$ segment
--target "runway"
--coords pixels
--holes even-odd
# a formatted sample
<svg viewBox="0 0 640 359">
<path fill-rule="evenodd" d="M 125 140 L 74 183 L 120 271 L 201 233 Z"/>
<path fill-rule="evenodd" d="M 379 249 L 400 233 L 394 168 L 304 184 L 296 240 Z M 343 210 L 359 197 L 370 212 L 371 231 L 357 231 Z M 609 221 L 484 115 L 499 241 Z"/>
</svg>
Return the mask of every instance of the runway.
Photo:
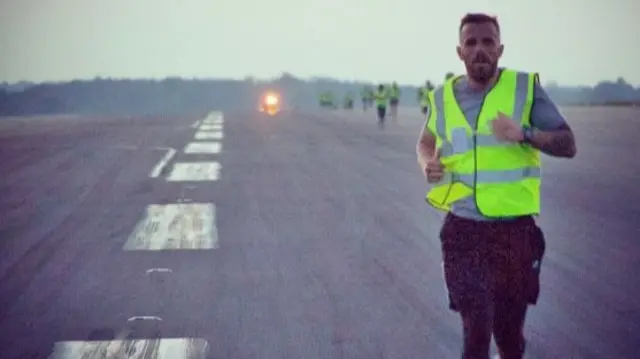
<svg viewBox="0 0 640 359">
<path fill-rule="evenodd" d="M 5 358 L 82 358 L 81 350 L 113 357 L 280 359 L 320 358 L 459 358 L 462 332 L 456 315 L 447 310 L 438 235 L 442 217 L 423 201 L 427 186 L 415 161 L 415 144 L 423 121 L 417 109 L 403 108 L 397 123 L 391 122 L 383 130 L 376 128 L 374 111 L 285 111 L 274 116 L 248 112 L 213 112 L 199 117 L 91 118 L 73 116 L 0 119 L 0 357 Z M 530 309 L 527 327 L 528 359 L 573 358 L 636 358 L 640 348 L 640 189 L 640 165 L 635 149 L 640 131 L 640 109 L 610 108 L 563 108 L 577 136 L 578 154 L 573 160 L 543 159 L 543 213 L 538 221 L 547 238 L 547 253 L 542 271 L 542 291 L 538 305 Z"/>
</svg>

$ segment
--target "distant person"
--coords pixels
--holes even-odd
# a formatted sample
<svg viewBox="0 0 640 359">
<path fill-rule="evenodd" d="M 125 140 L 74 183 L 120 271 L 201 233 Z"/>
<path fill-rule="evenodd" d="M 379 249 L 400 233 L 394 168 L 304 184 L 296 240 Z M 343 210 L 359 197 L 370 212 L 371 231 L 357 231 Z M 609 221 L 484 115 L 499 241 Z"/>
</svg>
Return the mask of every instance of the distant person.
<svg viewBox="0 0 640 359">
<path fill-rule="evenodd" d="M 353 101 L 354 103 L 353 97 L 351 93 L 347 93 L 344 98 L 344 100 L 343 105 L 345 109 L 352 109 L 353 107 Z"/>
<path fill-rule="evenodd" d="M 388 92 L 383 84 L 379 84 L 377 89 L 374 93 L 374 98 L 376 102 L 378 121 L 379 127 L 384 127 L 384 125 L 386 114 L 386 108 L 388 100 Z"/>
<path fill-rule="evenodd" d="M 320 106 L 325 108 L 329 108 L 331 109 L 335 108 L 334 95 L 331 91 L 324 91 L 320 96 Z"/>
<path fill-rule="evenodd" d="M 420 88 L 418 92 L 418 101 L 420 105 L 421 111 L 422 113 L 426 115 L 429 102 L 428 97 L 428 93 L 433 90 L 433 86 L 430 81 L 426 81 L 425 86 Z"/>
<path fill-rule="evenodd" d="M 371 107 L 373 100 L 373 91 L 370 86 L 364 86 L 361 90 L 361 98 L 363 107 L 363 111 L 367 111 L 367 108 Z"/>
<path fill-rule="evenodd" d="M 397 121 L 397 110 L 401 93 L 398 84 L 395 82 L 393 82 L 389 90 L 389 94 L 390 112 L 391 118 L 395 121 Z"/>
<path fill-rule="evenodd" d="M 461 20 L 457 51 L 466 68 L 466 75 L 454 77 L 428 95 L 430 105 L 417 148 L 418 161 L 429 183 L 434 184 L 425 197 L 432 206 L 447 213 L 440 234 L 445 281 L 448 291 L 451 309 L 460 313 L 464 334 L 462 359 L 488 359 L 492 333 L 502 359 L 522 359 L 525 351 L 524 325 L 527 307 L 536 303 L 539 292 L 539 273 L 545 247 L 544 235 L 532 217 L 540 214 L 540 152 L 557 157 L 572 158 L 577 154 L 573 132 L 539 83 L 538 75 L 497 67 L 503 48 L 497 19 L 484 14 L 468 14 Z M 558 357 L 570 357 L 571 353 L 557 353 Z"/>
</svg>

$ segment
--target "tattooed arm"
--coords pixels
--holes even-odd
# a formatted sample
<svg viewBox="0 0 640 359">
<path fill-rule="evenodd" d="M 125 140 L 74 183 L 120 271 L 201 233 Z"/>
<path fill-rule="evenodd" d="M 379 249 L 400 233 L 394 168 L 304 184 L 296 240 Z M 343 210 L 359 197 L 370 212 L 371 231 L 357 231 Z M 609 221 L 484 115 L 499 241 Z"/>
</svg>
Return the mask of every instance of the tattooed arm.
<svg viewBox="0 0 640 359">
<path fill-rule="evenodd" d="M 567 123 L 561 125 L 554 130 L 548 131 L 542 131 L 534 127 L 531 145 L 547 155 L 558 157 L 573 158 L 577 153 L 573 132 Z"/>
<path fill-rule="evenodd" d="M 536 82 L 534 102 L 531 113 L 531 121 L 533 129 L 533 133 L 531 145 L 547 155 L 556 157 L 573 158 L 577 152 L 574 135 L 572 130 L 561 113 L 539 83 Z"/>
</svg>

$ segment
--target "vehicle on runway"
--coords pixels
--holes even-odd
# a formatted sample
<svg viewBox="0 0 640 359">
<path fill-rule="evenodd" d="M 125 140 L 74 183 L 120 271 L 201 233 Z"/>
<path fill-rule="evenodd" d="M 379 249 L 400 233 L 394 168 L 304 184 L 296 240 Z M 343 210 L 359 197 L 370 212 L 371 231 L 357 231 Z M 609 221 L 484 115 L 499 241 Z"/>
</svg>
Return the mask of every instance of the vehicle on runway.
<svg viewBox="0 0 640 359">
<path fill-rule="evenodd" d="M 270 115 L 274 115 L 280 111 L 281 107 L 281 99 L 279 94 L 273 91 L 268 91 L 262 95 L 260 102 L 259 110 Z"/>
</svg>

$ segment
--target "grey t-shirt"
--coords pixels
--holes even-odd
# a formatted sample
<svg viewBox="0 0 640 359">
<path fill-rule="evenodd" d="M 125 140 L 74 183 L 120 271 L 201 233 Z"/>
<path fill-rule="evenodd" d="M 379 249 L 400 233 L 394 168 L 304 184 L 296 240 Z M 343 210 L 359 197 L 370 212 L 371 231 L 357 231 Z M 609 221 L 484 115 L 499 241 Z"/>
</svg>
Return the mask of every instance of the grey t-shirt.
<svg viewBox="0 0 640 359">
<path fill-rule="evenodd" d="M 551 99 L 540 85 L 536 82 L 534 92 L 534 100 L 531 112 L 531 123 L 533 127 L 542 131 L 555 130 L 567 122 Z M 469 88 L 466 77 L 462 77 L 454 83 L 454 94 L 470 126 L 474 128 L 485 95 L 490 89 L 483 91 L 477 91 Z M 466 218 L 477 220 L 497 220 L 494 218 L 488 218 L 481 215 L 476 205 L 475 198 L 472 196 L 453 203 L 451 211 L 455 215 Z M 428 120 L 430 114 L 430 108 L 426 115 Z"/>
</svg>

